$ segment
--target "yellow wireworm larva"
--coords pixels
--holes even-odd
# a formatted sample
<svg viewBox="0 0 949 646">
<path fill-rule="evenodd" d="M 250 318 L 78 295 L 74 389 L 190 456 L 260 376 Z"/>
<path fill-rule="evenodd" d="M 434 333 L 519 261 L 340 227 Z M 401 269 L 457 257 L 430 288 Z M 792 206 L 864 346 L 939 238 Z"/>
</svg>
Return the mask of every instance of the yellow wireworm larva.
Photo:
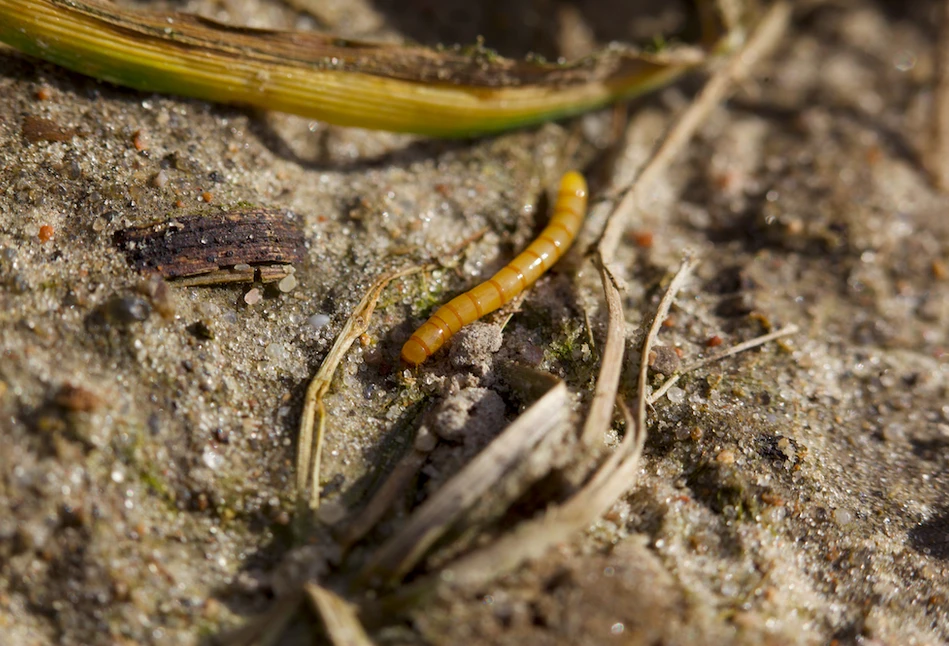
<svg viewBox="0 0 949 646">
<path fill-rule="evenodd" d="M 520 254 L 488 280 L 440 307 L 406 342 L 401 351 L 401 360 L 412 366 L 418 366 L 436 351 L 463 326 L 508 303 L 519 293 L 532 284 L 562 256 L 577 234 L 584 218 L 587 200 L 587 185 L 582 175 L 573 170 L 563 175 L 550 222 L 537 238 Z"/>
</svg>

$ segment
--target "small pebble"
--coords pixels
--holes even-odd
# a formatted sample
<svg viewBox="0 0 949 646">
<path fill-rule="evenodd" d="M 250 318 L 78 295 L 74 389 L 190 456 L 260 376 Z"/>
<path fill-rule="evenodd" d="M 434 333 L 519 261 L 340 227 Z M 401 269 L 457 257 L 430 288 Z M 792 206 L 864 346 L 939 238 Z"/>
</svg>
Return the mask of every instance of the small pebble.
<svg viewBox="0 0 949 646">
<path fill-rule="evenodd" d="M 69 179 L 76 180 L 80 179 L 82 176 L 82 169 L 78 162 L 74 160 L 71 160 L 66 163 L 65 168 L 66 173 Z"/>
<path fill-rule="evenodd" d="M 931 269 L 933 277 L 938 280 L 944 280 L 949 278 L 949 268 L 946 263 L 939 259 L 932 260 Z"/>
<path fill-rule="evenodd" d="M 438 443 L 438 437 L 430 430 L 425 425 L 419 428 L 413 443 L 415 450 L 424 453 L 428 453 L 435 449 Z"/>
<path fill-rule="evenodd" d="M 672 387 L 667 391 L 666 395 L 669 401 L 675 404 L 682 403 L 685 399 L 686 393 L 682 388 L 676 387 Z"/>
<path fill-rule="evenodd" d="M 218 453 L 207 446 L 202 453 L 202 461 L 209 469 L 216 470 L 222 466 L 224 462 L 224 458 Z"/>
<path fill-rule="evenodd" d="M 652 248 L 654 244 L 654 237 L 653 232 L 643 231 L 632 232 L 631 237 L 634 244 L 640 248 L 647 249 Z"/>
<path fill-rule="evenodd" d="M 853 520 L 853 515 L 848 509 L 839 508 L 834 510 L 834 519 L 837 524 L 842 526 L 850 524 Z"/>
<path fill-rule="evenodd" d="M 173 296 L 167 282 L 158 274 L 152 274 L 138 284 L 137 289 L 138 292 L 148 297 L 156 311 L 164 318 L 171 321 L 175 315 L 175 305 Z"/>
<path fill-rule="evenodd" d="M 203 202 L 208 203 L 212 202 L 213 198 L 213 194 L 208 191 L 206 191 L 201 193 L 200 197 Z"/>
<path fill-rule="evenodd" d="M 212 598 L 208 598 L 204 603 L 204 606 L 202 610 L 202 614 L 204 618 L 214 621 L 221 615 L 224 608 L 223 604 Z"/>
<path fill-rule="evenodd" d="M 272 361 L 280 361 L 286 358 L 287 354 L 286 348 L 284 344 L 277 342 L 269 344 L 265 349 L 265 352 L 268 358 Z"/>
<path fill-rule="evenodd" d="M 317 314 L 311 315 L 311 316 L 307 318 L 307 324 L 315 330 L 325 327 L 330 321 L 330 317 L 324 314 Z"/>
<path fill-rule="evenodd" d="M 652 370 L 666 376 L 672 375 L 679 368 L 680 358 L 674 347 L 657 345 L 652 348 L 649 353 L 647 359 L 649 367 Z"/>
<path fill-rule="evenodd" d="M 17 273 L 10 276 L 6 283 L 14 294 L 24 294 L 30 290 L 30 285 L 26 278 L 21 274 Z"/>
<path fill-rule="evenodd" d="M 39 88 L 36 92 L 36 98 L 41 101 L 46 101 L 52 99 L 52 93 L 50 88 L 44 86 Z"/>
<path fill-rule="evenodd" d="M 255 305 L 260 302 L 262 298 L 262 294 L 260 289 L 255 287 L 249 290 L 244 296 L 244 302 L 248 305 Z"/>
<path fill-rule="evenodd" d="M 156 188 L 162 188 L 168 184 L 169 178 L 168 174 L 163 168 L 152 179 L 152 185 Z"/>
<path fill-rule="evenodd" d="M 794 447 L 788 438 L 783 437 L 777 442 L 777 447 L 785 456 L 789 460 L 795 459 L 796 452 Z"/>
<path fill-rule="evenodd" d="M 729 449 L 725 449 L 718 453 L 715 459 L 718 463 L 729 465 L 734 464 L 736 460 L 736 456 L 734 451 Z"/>
<path fill-rule="evenodd" d="M 148 134 L 142 130 L 136 130 L 133 134 L 133 144 L 137 151 L 141 152 L 147 150 L 150 142 Z"/>
<path fill-rule="evenodd" d="M 333 525 L 338 523 L 344 519 L 347 515 L 348 511 L 346 507 L 334 501 L 330 501 L 320 505 L 316 513 L 317 517 L 320 521 L 329 525 Z"/>
<path fill-rule="evenodd" d="M 41 243 L 45 243 L 49 241 L 53 238 L 54 232 L 54 228 L 50 225 L 43 225 L 39 228 L 38 237 Z"/>
<path fill-rule="evenodd" d="M 299 284 L 293 273 L 285 277 L 279 281 L 278 286 L 279 291 L 283 293 L 287 293 L 291 291 Z"/>
</svg>

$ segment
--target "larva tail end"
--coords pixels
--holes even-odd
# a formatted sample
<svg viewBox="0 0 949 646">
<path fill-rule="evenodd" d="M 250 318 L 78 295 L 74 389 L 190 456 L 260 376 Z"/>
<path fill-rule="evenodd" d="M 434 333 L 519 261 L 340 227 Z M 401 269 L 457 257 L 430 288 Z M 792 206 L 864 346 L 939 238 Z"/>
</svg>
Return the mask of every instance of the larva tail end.
<svg viewBox="0 0 949 646">
<path fill-rule="evenodd" d="M 576 171 L 571 170 L 565 173 L 561 179 L 560 192 L 571 192 L 575 194 L 579 197 L 586 197 L 587 193 L 587 184 L 583 175 Z"/>
<path fill-rule="evenodd" d="M 404 345 L 401 351 L 401 359 L 403 363 L 411 367 L 416 368 L 427 359 L 430 355 L 422 344 L 421 344 L 412 336 Z"/>
</svg>

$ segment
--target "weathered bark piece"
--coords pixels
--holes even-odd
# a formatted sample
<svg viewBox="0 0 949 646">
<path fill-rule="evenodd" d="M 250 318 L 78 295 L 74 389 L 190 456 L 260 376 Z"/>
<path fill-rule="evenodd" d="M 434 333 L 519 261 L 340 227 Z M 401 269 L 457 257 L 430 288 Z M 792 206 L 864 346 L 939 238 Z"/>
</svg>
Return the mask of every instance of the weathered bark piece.
<svg viewBox="0 0 949 646">
<path fill-rule="evenodd" d="M 279 209 L 253 209 L 215 214 L 181 216 L 150 226 L 128 228 L 115 233 L 114 242 L 132 266 L 141 271 L 158 273 L 166 278 L 182 278 L 214 273 L 233 274 L 238 277 L 218 282 L 230 282 L 269 278 L 275 272 L 252 269 L 256 265 L 288 265 L 302 261 L 304 254 L 304 239 L 298 223 L 292 213 Z M 288 274 L 283 271 L 278 278 Z"/>
</svg>

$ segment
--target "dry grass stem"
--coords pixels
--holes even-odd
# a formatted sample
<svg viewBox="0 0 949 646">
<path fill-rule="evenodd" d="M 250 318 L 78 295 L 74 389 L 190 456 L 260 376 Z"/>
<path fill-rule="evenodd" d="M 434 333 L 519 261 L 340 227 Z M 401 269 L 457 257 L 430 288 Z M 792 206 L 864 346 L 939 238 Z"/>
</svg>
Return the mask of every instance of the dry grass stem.
<svg viewBox="0 0 949 646">
<path fill-rule="evenodd" d="M 373 642 L 369 638 L 359 620 L 354 606 L 333 592 L 314 583 L 306 583 L 303 590 L 321 619 L 328 637 L 333 646 L 373 646 Z"/>
<path fill-rule="evenodd" d="M 293 619 L 300 608 L 304 597 L 297 591 L 278 599 L 265 614 L 258 616 L 239 628 L 221 635 L 215 642 L 225 646 L 272 646 L 281 642 L 288 623 Z"/>
<path fill-rule="evenodd" d="M 347 549 L 360 540 L 372 529 L 392 506 L 396 499 L 405 494 L 406 488 L 424 464 L 429 454 L 414 449 L 402 458 L 364 508 L 351 521 L 346 523 L 338 535 L 340 544 Z"/>
<path fill-rule="evenodd" d="M 790 324 L 778 330 L 735 345 L 723 351 L 704 358 L 684 366 L 679 373 L 669 378 L 655 391 L 650 394 L 647 399 L 647 404 L 651 405 L 663 397 L 670 388 L 684 375 L 701 367 L 759 346 L 763 345 L 779 338 L 796 334 L 799 330 L 798 325 Z"/>
<path fill-rule="evenodd" d="M 598 267 L 606 299 L 608 319 L 607 336 L 601 355 L 602 362 L 589 412 L 581 436 L 582 443 L 589 446 L 597 439 L 604 436 L 611 423 L 613 410 L 623 365 L 626 329 L 621 297 L 612 274 L 599 256 L 595 256 L 595 261 Z"/>
<path fill-rule="evenodd" d="M 627 432 L 619 448 L 606 460 L 593 477 L 578 493 L 562 505 L 551 507 L 540 517 L 523 522 L 511 532 L 487 547 L 474 552 L 451 564 L 441 578 L 459 585 L 477 585 L 515 568 L 523 563 L 540 557 L 555 544 L 566 541 L 572 536 L 588 527 L 634 484 L 646 435 L 644 423 L 629 415 L 625 405 L 619 405 L 627 419 Z M 695 266 L 695 262 L 687 258 L 669 286 L 655 317 L 661 323 L 680 288 Z M 647 356 L 659 328 L 655 325 L 642 347 L 641 365 L 647 365 Z M 604 280 L 605 288 L 618 296 L 618 291 L 611 281 Z M 640 396 L 644 400 L 645 380 L 641 379 Z M 645 405 L 641 404 L 640 409 L 645 416 Z M 604 270 L 603 277 L 609 276 Z"/>
<path fill-rule="evenodd" d="M 309 506 L 314 509 L 318 507 L 320 494 L 319 479 L 322 445 L 325 429 L 325 411 L 322 398 L 328 390 L 335 372 L 346 353 L 352 345 L 368 328 L 369 321 L 378 299 L 385 287 L 393 280 L 422 271 L 426 268 L 417 266 L 387 274 L 375 281 L 344 325 L 333 345 L 307 389 L 298 442 L 298 451 L 296 468 L 298 496 L 302 496 L 310 485 Z"/>
<path fill-rule="evenodd" d="M 620 203 L 608 218 L 597 246 L 597 262 L 607 302 L 608 316 L 607 342 L 602 353 L 603 360 L 591 409 L 582 434 L 583 441 L 588 444 L 604 434 L 609 425 L 620 377 L 625 339 L 625 325 L 618 291 L 607 267 L 612 260 L 623 232 L 634 215 L 638 195 L 649 188 L 659 177 L 709 114 L 747 72 L 751 65 L 767 52 L 780 36 L 786 24 L 790 9 L 784 2 L 773 6 L 747 43 L 728 66 L 716 73 L 693 103 L 677 120 L 648 162 L 626 190 Z"/>
<path fill-rule="evenodd" d="M 390 580 L 400 578 L 418 562 L 429 548 L 458 518 L 527 457 L 540 441 L 568 419 L 569 411 L 568 391 L 564 383 L 558 380 L 556 384 L 486 447 L 460 472 L 419 508 L 399 531 L 376 552 L 364 571 L 364 578 L 383 577 Z"/>
<path fill-rule="evenodd" d="M 364 537 L 390 509 L 396 499 L 405 494 L 408 485 L 428 459 L 429 452 L 414 450 L 402 458 L 364 508 L 340 527 L 336 534 L 341 545 L 346 550 Z M 522 401 L 532 401 L 542 398 L 549 390 L 562 382 L 552 375 L 514 365 L 508 365 L 498 368 L 503 380 L 520 395 Z M 534 447 L 530 456 L 543 463 L 525 478 L 530 482 L 550 471 L 553 466 L 542 449 L 543 445 L 557 444 L 562 435 L 557 433 L 548 433 L 541 442 Z M 516 483 L 505 480 L 503 484 L 495 483 L 492 499 L 504 504 L 502 489 L 509 498 L 519 487 L 527 487 L 527 482 Z M 523 460 L 521 465 L 528 468 L 530 460 Z"/>
<path fill-rule="evenodd" d="M 648 356 L 654 346 L 660 330 L 678 293 L 699 262 L 691 256 L 686 257 L 667 289 L 658 307 L 642 348 L 639 377 L 638 382 L 636 422 L 638 426 L 644 429 L 646 420 L 646 389 L 648 381 Z"/>
<path fill-rule="evenodd" d="M 598 244 L 598 249 L 607 263 L 611 260 L 624 232 L 634 217 L 639 200 L 649 192 L 654 183 L 665 171 L 676 154 L 685 146 L 713 109 L 719 105 L 747 75 L 750 68 L 776 45 L 785 29 L 790 15 L 790 3 L 778 2 L 771 7 L 744 46 L 730 58 L 728 65 L 713 76 L 693 102 L 677 120 L 645 167 L 634 181 L 624 192 L 623 198 L 608 222 Z"/>
</svg>

